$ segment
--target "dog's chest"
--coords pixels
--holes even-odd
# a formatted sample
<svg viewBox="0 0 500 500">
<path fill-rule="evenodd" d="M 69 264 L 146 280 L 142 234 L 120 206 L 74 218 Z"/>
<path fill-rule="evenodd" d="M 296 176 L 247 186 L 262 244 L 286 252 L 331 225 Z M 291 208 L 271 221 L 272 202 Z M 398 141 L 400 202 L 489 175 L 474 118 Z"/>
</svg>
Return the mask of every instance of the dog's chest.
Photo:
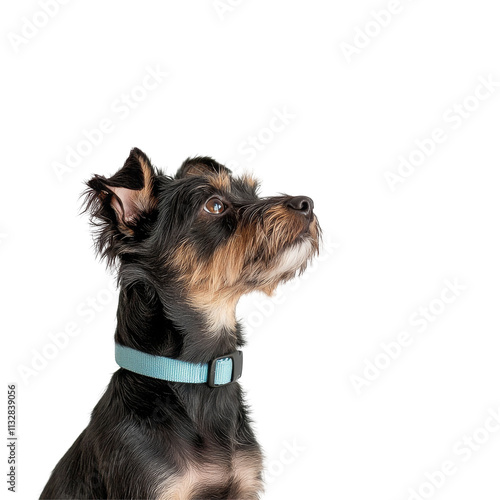
<svg viewBox="0 0 500 500">
<path fill-rule="evenodd" d="M 262 459 L 260 453 L 256 452 L 251 453 L 235 452 L 232 457 L 230 464 L 218 464 L 216 460 L 199 463 L 191 463 L 185 466 L 182 472 L 172 475 L 164 480 L 158 491 L 157 500 L 192 500 L 203 497 L 210 491 L 227 491 L 230 498 L 235 498 L 249 500 L 259 498 L 259 493 L 262 489 Z"/>
</svg>

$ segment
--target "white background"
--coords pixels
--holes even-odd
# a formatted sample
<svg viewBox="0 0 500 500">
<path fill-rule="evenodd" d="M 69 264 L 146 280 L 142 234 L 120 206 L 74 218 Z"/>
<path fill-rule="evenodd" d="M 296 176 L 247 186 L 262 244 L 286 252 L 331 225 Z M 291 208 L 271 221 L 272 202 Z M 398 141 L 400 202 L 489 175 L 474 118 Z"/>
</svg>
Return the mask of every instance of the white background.
<svg viewBox="0 0 500 500">
<path fill-rule="evenodd" d="M 304 278 L 281 288 L 274 303 L 261 296 L 246 297 L 238 311 L 249 332 L 243 381 L 268 466 L 266 499 L 404 500 L 410 498 L 438 498 L 444 500 L 494 499 L 499 497 L 500 427 L 488 415 L 499 411 L 499 305 L 500 297 L 499 179 L 500 87 L 478 91 L 483 100 L 473 98 L 481 79 L 500 82 L 498 7 L 490 0 L 395 1 L 225 1 L 218 11 L 212 1 L 73 1 L 62 6 L 41 28 L 25 28 L 27 21 L 45 22 L 36 1 L 7 2 L 2 13 L 2 193 L 0 197 L 1 321 L 5 372 L 2 415 L 5 410 L 6 382 L 18 383 L 18 499 L 34 499 L 40 493 L 53 467 L 88 422 L 89 415 L 116 368 L 113 357 L 116 296 L 107 291 L 113 278 L 95 258 L 86 215 L 78 215 L 83 182 L 94 173 L 109 175 L 121 167 L 131 147 L 139 147 L 171 175 L 187 156 L 210 155 L 239 171 L 248 170 L 263 180 L 263 195 L 281 192 L 311 195 L 325 234 L 325 250 Z M 72 170 L 56 176 L 54 163 L 64 163 L 68 148 L 76 148 L 106 117 L 114 128 Z M 431 153 L 391 191 L 386 176 L 417 148 L 415 140 L 425 141 Z M 153 90 L 136 90 L 151 67 L 169 73 Z M 54 353 L 53 340 L 70 322 L 80 330 Z M 278 133 L 265 130 L 278 110 L 293 115 Z M 28 378 L 19 372 L 44 352 L 53 357 Z M 257 154 L 244 153 L 248 136 L 260 136 L 264 142 Z M 440 300 L 447 279 L 465 288 L 457 297 L 446 291 L 447 305 Z M 139 97 L 134 109 L 123 108 L 122 93 Z M 437 127 L 447 139 L 434 146 L 427 142 Z M 391 344 L 404 331 L 411 344 L 398 348 Z M 421 320 L 419 307 L 434 309 L 432 320 Z M 372 378 L 357 392 L 352 376 Z M 434 474 L 445 462 L 455 471 L 450 475 Z M 392 345 L 394 361 L 384 354 L 381 344 Z M 455 118 L 465 100 L 468 117 Z M 363 372 L 374 361 L 386 368 Z M 347 43 L 358 46 L 347 58 Z M 88 313 L 93 298 L 99 311 Z M 376 15 L 389 7 L 396 13 Z M 32 37 L 20 42 L 23 31 Z"/>
</svg>

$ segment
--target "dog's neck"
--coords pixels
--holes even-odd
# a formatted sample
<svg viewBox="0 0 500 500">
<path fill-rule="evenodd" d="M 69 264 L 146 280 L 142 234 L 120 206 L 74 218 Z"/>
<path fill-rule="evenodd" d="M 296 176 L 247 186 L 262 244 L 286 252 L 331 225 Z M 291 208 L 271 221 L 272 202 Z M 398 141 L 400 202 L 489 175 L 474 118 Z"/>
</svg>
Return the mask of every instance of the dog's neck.
<svg viewBox="0 0 500 500">
<path fill-rule="evenodd" d="M 120 293 L 117 317 L 118 322 L 115 339 L 119 344 L 150 354 L 177 358 L 196 363 L 205 362 L 233 351 L 242 344 L 241 336 L 238 325 L 233 332 L 220 331 L 218 336 L 205 336 L 203 332 L 203 319 L 192 310 L 177 308 L 169 314 L 164 312 L 165 308 L 157 293 L 145 286 L 136 284 L 122 289 Z M 240 401 L 241 391 L 237 383 L 214 389 L 210 388 L 205 384 L 176 384 L 173 389 L 170 383 L 141 375 L 122 369 L 117 372 L 114 379 L 120 391 L 126 393 L 130 404 L 156 415 L 161 422 L 165 406 L 181 405 L 195 424 L 198 432 L 210 439 L 225 444 L 229 436 L 235 433 L 239 404 L 228 404 L 227 401 Z M 181 327 L 176 325 L 180 318 L 184 318 Z M 215 405 L 218 411 L 212 411 Z"/>
<path fill-rule="evenodd" d="M 208 317 L 200 310 L 174 300 L 166 294 L 160 298 L 160 294 L 151 287 L 139 284 L 124 287 L 120 292 L 117 316 L 117 327 L 115 339 L 118 343 L 150 354 L 172 357 L 194 362 L 205 362 L 233 351 L 243 344 L 240 328 L 236 321 L 228 323 L 221 320 L 215 329 L 210 319 L 218 315 L 213 310 Z M 230 306 L 225 305 L 222 315 L 231 315 L 235 318 L 236 301 Z"/>
</svg>

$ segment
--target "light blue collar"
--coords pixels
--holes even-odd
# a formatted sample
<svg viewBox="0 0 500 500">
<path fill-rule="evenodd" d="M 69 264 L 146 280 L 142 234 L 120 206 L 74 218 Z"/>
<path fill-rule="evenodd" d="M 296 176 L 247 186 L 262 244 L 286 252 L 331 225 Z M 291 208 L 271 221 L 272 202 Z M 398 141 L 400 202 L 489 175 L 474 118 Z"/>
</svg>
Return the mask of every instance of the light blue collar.
<svg viewBox="0 0 500 500">
<path fill-rule="evenodd" d="M 238 351 L 216 358 L 206 363 L 193 363 L 176 359 L 149 354 L 115 343 L 115 359 L 119 366 L 130 371 L 150 377 L 167 381 L 199 384 L 206 383 L 211 387 L 220 387 L 237 381 L 242 374 L 243 353 Z"/>
</svg>

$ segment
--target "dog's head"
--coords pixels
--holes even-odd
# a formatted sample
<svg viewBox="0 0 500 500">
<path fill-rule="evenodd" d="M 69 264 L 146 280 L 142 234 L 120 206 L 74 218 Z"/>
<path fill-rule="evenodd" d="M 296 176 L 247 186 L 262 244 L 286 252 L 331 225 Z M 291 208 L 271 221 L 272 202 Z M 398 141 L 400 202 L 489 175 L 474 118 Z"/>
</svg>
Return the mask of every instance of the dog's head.
<svg viewBox="0 0 500 500">
<path fill-rule="evenodd" d="M 88 182 L 87 205 L 94 223 L 98 228 L 95 241 L 98 252 L 112 264 L 117 263 L 122 286 L 144 280 L 168 301 L 182 303 L 202 314 L 207 331 L 216 332 L 222 328 L 231 329 L 235 325 L 234 306 L 243 294 L 256 290 L 271 294 L 279 283 L 289 280 L 304 269 L 319 248 L 320 228 L 313 210 L 313 201 L 307 197 L 280 196 L 265 198 L 258 197 L 258 183 L 250 176 L 235 177 L 230 170 L 210 158 L 200 157 L 186 160 L 173 178 L 152 167 L 147 155 L 134 148 L 123 167 L 110 178 L 95 176 Z"/>
</svg>

